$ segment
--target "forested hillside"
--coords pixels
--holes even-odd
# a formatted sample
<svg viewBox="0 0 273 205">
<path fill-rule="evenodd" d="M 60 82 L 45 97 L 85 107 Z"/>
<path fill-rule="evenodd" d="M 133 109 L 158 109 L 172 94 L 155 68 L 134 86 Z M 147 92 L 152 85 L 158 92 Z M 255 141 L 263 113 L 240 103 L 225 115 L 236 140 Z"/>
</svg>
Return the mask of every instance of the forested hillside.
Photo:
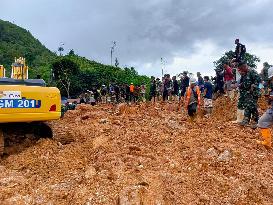
<svg viewBox="0 0 273 205">
<path fill-rule="evenodd" d="M 64 66 L 61 64 L 72 65 L 71 63 L 66 64 L 67 61 L 72 61 L 75 71 L 70 77 L 71 83 L 71 96 L 76 95 L 84 90 L 89 88 L 94 85 L 99 86 L 103 84 L 107 84 L 112 82 L 120 84 L 132 82 L 138 84 L 150 82 L 148 76 L 140 76 L 134 68 L 121 68 L 102 64 L 77 55 L 72 52 L 64 56 L 59 56 L 42 45 L 39 40 L 34 38 L 30 32 L 18 26 L 6 21 L 0 20 L 0 64 L 4 65 L 7 70 L 6 75 L 10 75 L 10 69 L 15 57 L 25 57 L 30 68 L 29 73 L 30 78 L 34 78 L 38 75 L 41 75 L 46 82 L 51 85 L 57 85 L 65 96 L 65 92 L 63 87 L 59 82 L 60 79 L 53 77 L 53 71 L 56 71 L 56 66 L 54 69 L 54 65 L 59 65 Z M 66 67 L 61 72 L 65 72 L 71 68 Z"/>
<path fill-rule="evenodd" d="M 13 62 L 15 57 L 19 57 L 22 56 L 26 58 L 28 65 L 32 68 L 30 71 L 30 76 L 35 76 L 39 73 L 43 73 L 46 77 L 49 73 L 45 71 L 49 71 L 49 65 L 56 57 L 56 55 L 44 46 L 36 39 L 32 36 L 30 32 L 24 29 L 9 22 L 4 21 L 0 19 L 0 64 L 3 64 L 9 71 L 10 66 Z"/>
</svg>

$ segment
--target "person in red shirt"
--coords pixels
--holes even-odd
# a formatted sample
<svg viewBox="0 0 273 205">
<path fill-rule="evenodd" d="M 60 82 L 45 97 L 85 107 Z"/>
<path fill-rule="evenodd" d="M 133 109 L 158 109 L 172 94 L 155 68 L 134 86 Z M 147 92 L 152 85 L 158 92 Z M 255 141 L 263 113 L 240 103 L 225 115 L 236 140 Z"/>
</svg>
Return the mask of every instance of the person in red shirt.
<svg viewBox="0 0 273 205">
<path fill-rule="evenodd" d="M 232 83 L 234 80 L 234 75 L 232 71 L 232 69 L 228 64 L 224 64 L 224 76 L 225 88 L 225 92 L 226 92 L 228 96 L 230 96 L 232 89 Z"/>
</svg>

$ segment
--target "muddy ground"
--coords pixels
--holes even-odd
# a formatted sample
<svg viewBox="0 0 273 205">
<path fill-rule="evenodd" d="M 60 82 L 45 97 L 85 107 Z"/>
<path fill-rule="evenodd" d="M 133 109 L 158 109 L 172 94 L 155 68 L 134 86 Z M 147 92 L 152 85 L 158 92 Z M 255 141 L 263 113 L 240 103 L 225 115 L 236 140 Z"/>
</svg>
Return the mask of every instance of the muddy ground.
<svg viewBox="0 0 273 205">
<path fill-rule="evenodd" d="M 185 112 L 177 111 L 177 104 L 170 103 L 143 104 L 135 106 L 118 107 L 108 106 L 79 106 L 77 110 L 67 112 L 64 118 L 51 124 L 54 130 L 54 139 L 47 139 L 31 140 L 27 138 L 23 140 L 16 147 L 6 148 L 10 151 L 0 161 L 0 204 L 74 204 L 123 204 L 153 204 L 158 205 L 189 204 L 273 204 L 273 151 L 257 145 L 256 140 L 260 139 L 259 131 L 240 127 L 233 123 L 236 110 L 236 103 L 225 98 L 216 101 L 213 117 L 207 120 L 201 113 L 195 122 L 189 122 Z M 267 107 L 261 102 L 261 113 Z"/>
</svg>

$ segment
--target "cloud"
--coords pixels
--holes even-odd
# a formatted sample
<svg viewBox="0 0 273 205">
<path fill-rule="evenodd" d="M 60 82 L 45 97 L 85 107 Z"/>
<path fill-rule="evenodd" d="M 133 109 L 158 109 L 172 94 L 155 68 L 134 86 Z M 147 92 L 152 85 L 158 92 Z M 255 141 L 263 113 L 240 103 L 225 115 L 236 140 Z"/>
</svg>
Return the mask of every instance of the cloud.
<svg viewBox="0 0 273 205">
<path fill-rule="evenodd" d="M 0 18 L 11 21 L 29 30 L 48 47 L 52 50 L 56 50 L 60 43 L 64 41 L 66 51 L 72 48 L 79 54 L 106 64 L 110 64 L 110 47 L 113 40 L 117 41 L 117 46 L 114 55 L 118 57 L 121 66 L 130 65 L 135 66 L 140 73 L 161 76 L 161 65 L 160 58 L 162 57 L 167 61 L 166 70 L 174 74 L 186 68 L 194 72 L 198 70 L 204 73 L 213 71 L 213 61 L 220 57 L 227 50 L 234 49 L 234 39 L 238 37 L 246 44 L 248 50 L 264 59 L 270 60 L 268 54 L 273 52 L 273 15 L 271 11 L 273 1 L 267 0 L 233 0 L 221 1 L 209 0 L 205 1 L 195 0 L 114 0 L 95 0 L 91 1 L 85 0 L 78 1 L 66 0 L 25 0 L 19 4 L 17 0 L 1 0 L 1 8 Z"/>
</svg>

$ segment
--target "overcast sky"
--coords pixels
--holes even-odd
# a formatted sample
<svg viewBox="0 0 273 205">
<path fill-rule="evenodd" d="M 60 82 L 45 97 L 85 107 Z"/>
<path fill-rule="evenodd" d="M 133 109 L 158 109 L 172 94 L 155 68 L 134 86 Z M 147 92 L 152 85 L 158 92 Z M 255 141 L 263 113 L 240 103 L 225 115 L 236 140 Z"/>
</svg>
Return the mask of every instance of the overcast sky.
<svg viewBox="0 0 273 205">
<path fill-rule="evenodd" d="M 113 56 L 119 59 L 120 67 L 129 66 L 134 66 L 142 74 L 161 76 L 161 56 L 165 60 L 166 64 L 164 72 L 177 74 L 186 69 L 194 73 L 200 71 L 204 74 L 213 74 L 213 61 L 218 59 L 226 51 L 234 49 L 234 38 L 240 38 L 241 42 L 246 45 L 247 51 L 260 57 L 262 62 L 273 63 L 273 0 L 267 0 L 179 0 L 20 0 L 0 0 L 0 18 L 12 22 L 27 29 L 47 47 L 55 52 L 62 41 L 66 52 L 72 49 L 78 54 L 106 64 L 110 64 L 110 48 L 113 40 L 118 43 Z"/>
</svg>

